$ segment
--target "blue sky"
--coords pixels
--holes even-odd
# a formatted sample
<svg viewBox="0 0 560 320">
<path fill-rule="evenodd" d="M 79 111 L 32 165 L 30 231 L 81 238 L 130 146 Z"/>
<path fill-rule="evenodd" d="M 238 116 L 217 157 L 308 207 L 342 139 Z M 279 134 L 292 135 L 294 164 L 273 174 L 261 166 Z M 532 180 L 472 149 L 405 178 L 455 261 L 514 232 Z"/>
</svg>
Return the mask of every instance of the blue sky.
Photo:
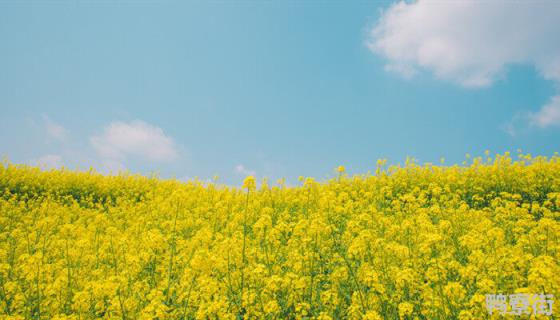
<svg viewBox="0 0 560 320">
<path fill-rule="evenodd" d="M 222 182 L 236 184 L 247 174 L 294 180 L 301 175 L 322 178 L 332 174 L 334 167 L 343 163 L 352 174 L 374 170 L 378 157 L 397 164 L 410 155 L 422 162 L 438 162 L 443 156 L 448 164 L 462 162 L 466 153 L 481 155 L 487 149 L 500 153 L 519 149 L 534 154 L 550 155 L 560 149 L 560 102 L 558 86 L 560 78 L 560 41 L 554 34 L 560 26 L 559 2 L 542 2 L 540 8 L 508 8 L 516 20 L 502 20 L 499 25 L 484 25 L 503 9 L 491 5 L 456 9 L 430 2 L 398 4 L 388 1 L 317 1 L 259 2 L 255 1 L 169 2 L 30 3 L 4 2 L 0 3 L 0 153 L 13 162 L 81 168 L 93 166 L 102 171 L 125 169 L 146 174 L 155 170 L 165 177 L 208 179 L 217 174 Z M 441 34 L 439 26 L 450 21 L 461 21 Z M 528 23 L 544 13 L 541 24 Z"/>
</svg>

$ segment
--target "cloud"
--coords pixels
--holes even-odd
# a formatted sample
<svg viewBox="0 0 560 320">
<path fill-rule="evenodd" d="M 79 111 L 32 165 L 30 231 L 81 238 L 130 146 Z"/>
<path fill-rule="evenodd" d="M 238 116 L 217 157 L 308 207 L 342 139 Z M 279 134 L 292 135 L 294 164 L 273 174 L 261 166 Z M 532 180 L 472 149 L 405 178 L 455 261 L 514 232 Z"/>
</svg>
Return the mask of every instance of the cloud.
<svg viewBox="0 0 560 320">
<path fill-rule="evenodd" d="M 519 111 L 514 114 L 512 118 L 507 122 L 500 126 L 501 130 L 510 136 L 515 137 L 523 135 L 529 132 L 534 126 L 531 119 L 532 113 L 525 111 Z"/>
<path fill-rule="evenodd" d="M 137 120 L 130 122 L 114 122 L 105 127 L 102 133 L 91 137 L 90 142 L 97 154 L 102 158 L 106 168 L 114 171 L 123 169 L 125 160 L 131 157 L 153 161 L 164 162 L 172 161 L 178 158 L 178 153 L 177 146 L 173 139 L 164 133 L 162 129 L 156 126 L 151 125 L 142 121 Z"/>
<path fill-rule="evenodd" d="M 54 139 L 54 140 L 63 141 L 66 139 L 67 135 L 67 130 L 62 126 L 50 119 L 47 115 L 43 115 L 43 120 L 45 127 L 46 133 L 48 137 Z"/>
<path fill-rule="evenodd" d="M 34 165 L 47 169 L 58 168 L 62 167 L 63 163 L 62 157 L 60 155 L 54 154 L 49 154 L 41 156 L 37 159 L 31 161 L 31 164 Z"/>
<path fill-rule="evenodd" d="M 560 127 L 560 95 L 556 95 L 551 98 L 549 102 L 545 105 L 537 112 L 518 112 L 507 122 L 501 126 L 502 131 L 513 137 L 519 136 L 525 134 L 530 130 L 536 128 L 545 129 L 551 127 Z"/>
<path fill-rule="evenodd" d="M 240 164 L 235 167 L 234 172 L 239 175 L 250 176 L 256 176 L 256 172 L 257 171 L 246 168 L 244 165 Z"/>
<path fill-rule="evenodd" d="M 392 6 L 384 13 L 376 26 L 372 29 L 368 43 L 369 48 L 374 52 L 385 56 L 389 61 L 387 68 L 409 77 L 421 69 L 432 70 L 437 77 L 453 81 L 467 87 L 481 87 L 491 85 L 504 71 L 508 64 L 533 64 L 545 79 L 560 81 L 560 43 L 557 39 L 560 28 L 560 2 L 554 1 L 419 1 L 411 3 L 400 2 Z"/>
<path fill-rule="evenodd" d="M 379 21 L 371 30 L 367 44 L 371 51 L 387 59 L 386 69 L 399 74 L 405 78 L 410 78 L 422 70 L 431 71 L 435 77 L 455 83 L 467 88 L 477 88 L 490 86 L 504 75 L 509 65 L 532 65 L 543 78 L 560 84 L 560 42 L 557 37 L 560 27 L 560 1 L 445 1 L 421 0 L 414 2 L 400 2 L 393 5 L 383 12 Z M 558 99 L 554 97 L 552 102 L 544 107 L 531 118 L 534 124 L 543 128 L 558 123 Z"/>
<path fill-rule="evenodd" d="M 555 126 L 560 126 L 560 94 L 551 98 L 550 102 L 541 108 L 541 110 L 536 113 L 529 114 L 530 123 L 541 128 L 545 128 Z"/>
</svg>

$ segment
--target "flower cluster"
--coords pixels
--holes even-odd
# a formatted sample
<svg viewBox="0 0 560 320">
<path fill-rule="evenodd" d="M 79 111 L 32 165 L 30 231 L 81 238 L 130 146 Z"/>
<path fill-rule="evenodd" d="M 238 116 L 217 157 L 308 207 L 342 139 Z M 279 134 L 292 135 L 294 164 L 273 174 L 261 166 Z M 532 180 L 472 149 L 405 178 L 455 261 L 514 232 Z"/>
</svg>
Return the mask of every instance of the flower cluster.
<svg viewBox="0 0 560 320">
<path fill-rule="evenodd" d="M 540 293 L 560 298 L 560 156 L 548 158 L 519 155 L 515 161 L 508 153 L 490 158 L 471 158 L 461 166 L 419 165 L 412 159 L 403 166 L 387 166 L 385 161 L 378 161 L 375 173 L 349 177 L 344 167 L 337 168 L 336 178 L 321 182 L 305 177 L 300 186 L 270 185 L 248 177 L 241 188 L 192 181 L 187 183 L 132 175 L 104 176 L 93 172 L 49 171 L 6 163 L 0 166 L 0 316 L 5 319 L 381 319 L 476 319 L 500 316 L 487 314 L 486 295 L 504 292 L 514 294 Z M 553 315 L 560 314 L 558 303 L 553 308 Z"/>
</svg>

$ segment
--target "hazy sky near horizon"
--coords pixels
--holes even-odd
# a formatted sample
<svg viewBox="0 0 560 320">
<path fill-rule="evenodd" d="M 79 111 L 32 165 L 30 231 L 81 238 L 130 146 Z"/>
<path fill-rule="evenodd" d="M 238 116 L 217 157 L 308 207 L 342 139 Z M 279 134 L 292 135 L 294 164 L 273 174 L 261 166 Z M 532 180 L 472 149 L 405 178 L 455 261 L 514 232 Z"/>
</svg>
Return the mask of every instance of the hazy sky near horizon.
<svg viewBox="0 0 560 320">
<path fill-rule="evenodd" d="M 374 170 L 377 158 L 386 158 L 391 163 L 401 162 L 409 155 L 423 162 L 438 162 L 443 156 L 449 164 L 463 161 L 466 153 L 481 156 L 486 148 L 495 154 L 519 149 L 533 154 L 550 155 L 560 150 L 560 1 L 519 1 L 433 2 L 349 1 L 272 1 L 0 2 L 0 154 L 13 162 L 86 169 L 92 166 L 104 172 L 124 169 L 145 174 L 155 171 L 166 177 L 208 179 L 217 174 L 222 182 L 236 184 L 249 174 L 294 180 L 301 175 L 322 178 L 333 173 L 334 167 L 344 164 L 351 174 Z"/>
</svg>

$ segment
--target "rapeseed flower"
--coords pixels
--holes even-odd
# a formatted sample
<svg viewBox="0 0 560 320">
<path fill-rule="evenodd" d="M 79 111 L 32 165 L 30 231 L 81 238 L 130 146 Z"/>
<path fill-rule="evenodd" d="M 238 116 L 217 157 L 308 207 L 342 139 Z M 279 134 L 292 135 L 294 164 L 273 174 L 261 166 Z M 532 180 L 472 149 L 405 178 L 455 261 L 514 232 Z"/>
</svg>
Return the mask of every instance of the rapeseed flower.
<svg viewBox="0 0 560 320">
<path fill-rule="evenodd" d="M 283 179 L 274 184 L 264 179 L 258 189 L 255 177 L 247 177 L 240 188 L 213 183 L 185 182 L 133 175 L 103 176 L 92 171 L 47 170 L 5 163 L 0 168 L 0 318 L 7 319 L 346 319 L 477 319 L 489 317 L 485 304 L 486 294 L 508 293 L 549 294 L 560 296 L 560 159 L 518 154 L 515 161 L 510 154 L 491 156 L 487 151 L 484 159 L 471 156 L 464 166 L 420 165 L 412 158 L 403 166 L 387 166 L 385 159 L 377 161 L 375 173 L 350 177 L 343 166 L 336 168 L 337 176 L 325 182 L 302 176 L 300 185 L 289 187 Z M 560 313 L 559 304 L 555 302 L 553 314 Z"/>
</svg>

